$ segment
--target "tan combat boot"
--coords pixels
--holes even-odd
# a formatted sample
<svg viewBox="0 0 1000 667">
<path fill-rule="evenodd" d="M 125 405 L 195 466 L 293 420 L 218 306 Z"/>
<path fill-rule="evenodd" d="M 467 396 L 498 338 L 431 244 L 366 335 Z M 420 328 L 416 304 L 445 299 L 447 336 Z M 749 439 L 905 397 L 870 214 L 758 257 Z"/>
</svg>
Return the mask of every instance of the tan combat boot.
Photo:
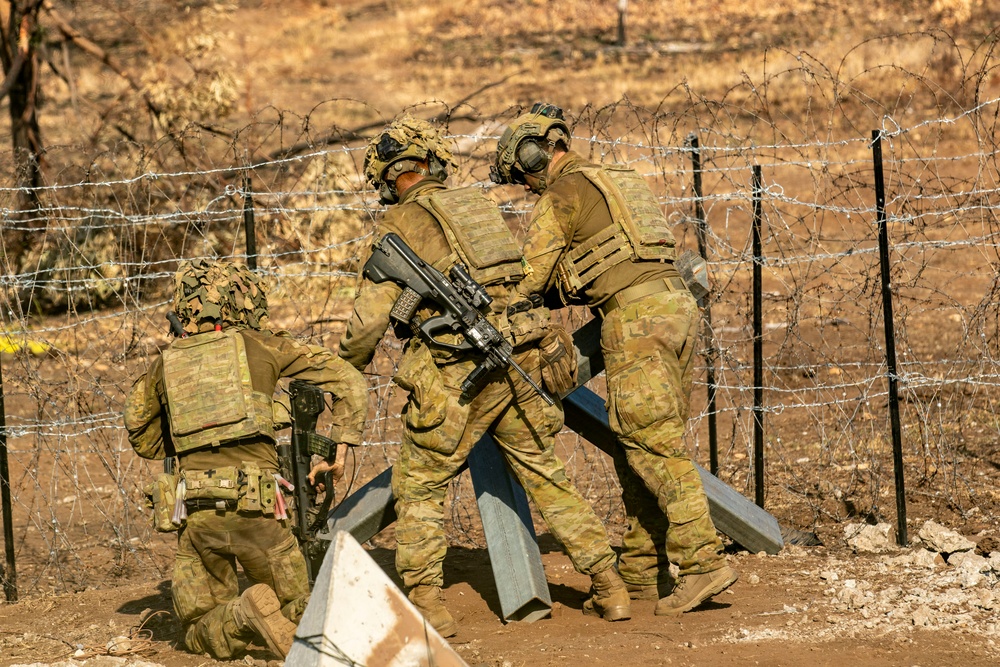
<svg viewBox="0 0 1000 667">
<path fill-rule="evenodd" d="M 719 569 L 707 573 L 686 575 L 679 577 L 676 587 L 671 595 L 660 600 L 657 604 L 654 611 L 655 615 L 677 615 L 693 609 L 705 601 L 730 587 L 738 578 L 738 572 L 726 565 Z"/>
<path fill-rule="evenodd" d="M 599 616 L 608 621 L 628 620 L 631 616 L 630 611 L 630 600 L 628 591 L 616 570 L 612 567 L 592 576 L 592 597 L 585 602 L 583 608 L 584 614 L 588 615 Z"/>
<path fill-rule="evenodd" d="M 647 600 L 656 601 L 667 596 L 674 586 L 673 579 L 667 581 L 650 584 L 635 584 L 626 582 L 626 588 L 629 594 L 630 599 L 635 600 Z"/>
<path fill-rule="evenodd" d="M 239 626 L 252 628 L 272 652 L 283 659 L 287 656 L 293 642 L 297 626 L 281 614 L 281 605 L 273 589 L 265 584 L 257 584 L 244 591 L 233 611 L 234 619 Z"/>
<path fill-rule="evenodd" d="M 437 586 L 419 585 L 411 589 L 408 596 L 410 600 L 417 608 L 432 627 L 444 638 L 451 637 L 458 633 L 458 625 L 443 603 L 441 588 Z"/>
</svg>

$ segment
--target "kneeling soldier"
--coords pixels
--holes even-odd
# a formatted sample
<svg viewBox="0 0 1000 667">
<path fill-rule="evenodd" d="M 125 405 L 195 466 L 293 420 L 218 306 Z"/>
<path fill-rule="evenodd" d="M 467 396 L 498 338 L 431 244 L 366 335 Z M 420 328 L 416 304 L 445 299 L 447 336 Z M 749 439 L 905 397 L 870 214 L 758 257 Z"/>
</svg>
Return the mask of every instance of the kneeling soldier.
<svg viewBox="0 0 1000 667">
<path fill-rule="evenodd" d="M 262 279 L 243 266 L 230 262 L 201 260 L 182 263 L 175 277 L 174 307 L 184 331 L 135 382 L 128 397 L 124 418 L 131 445 L 142 458 L 156 459 L 177 455 L 177 473 L 161 475 L 151 489 L 157 530 L 180 530 L 171 593 L 175 611 L 184 628 L 187 649 L 223 660 L 240 656 L 250 641 L 260 641 L 281 658 L 287 654 L 309 595 L 305 560 L 289 527 L 275 516 L 283 515 L 276 477 L 278 466 L 272 397 L 280 377 L 303 380 L 335 395 L 331 438 L 338 446 L 359 444 L 367 407 L 366 381 L 359 372 L 324 347 L 301 344 L 284 332 L 274 333 L 268 329 L 267 300 Z M 239 595 L 236 562 L 253 585 Z M 328 465 L 337 452 L 330 451 Z"/>
</svg>

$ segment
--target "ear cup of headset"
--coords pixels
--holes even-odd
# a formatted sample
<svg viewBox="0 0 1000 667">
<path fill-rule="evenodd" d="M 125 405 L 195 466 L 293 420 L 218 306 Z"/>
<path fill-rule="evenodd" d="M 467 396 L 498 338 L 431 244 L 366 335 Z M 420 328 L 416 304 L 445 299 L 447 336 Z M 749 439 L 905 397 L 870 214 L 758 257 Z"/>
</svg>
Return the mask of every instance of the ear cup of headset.
<svg viewBox="0 0 1000 667">
<path fill-rule="evenodd" d="M 533 174 L 543 170 L 547 165 L 549 160 L 549 156 L 535 141 L 524 141 L 517 151 L 517 160 L 525 173 Z"/>
<path fill-rule="evenodd" d="M 428 159 L 428 163 L 429 167 L 428 171 L 430 177 L 443 181 L 447 178 L 447 169 L 440 159 L 431 152 Z"/>
</svg>

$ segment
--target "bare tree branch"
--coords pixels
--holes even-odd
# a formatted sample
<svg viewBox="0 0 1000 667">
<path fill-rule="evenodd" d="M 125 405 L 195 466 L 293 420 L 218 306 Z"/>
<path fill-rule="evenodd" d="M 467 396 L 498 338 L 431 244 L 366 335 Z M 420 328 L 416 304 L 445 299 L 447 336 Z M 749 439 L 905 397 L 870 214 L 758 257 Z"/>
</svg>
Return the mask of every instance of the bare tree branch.
<svg viewBox="0 0 1000 667">
<path fill-rule="evenodd" d="M 60 33 L 68 40 L 85 52 L 94 57 L 126 81 L 130 87 L 142 97 L 148 110 L 155 115 L 160 115 L 160 109 L 147 93 L 141 83 L 135 80 L 132 76 L 118 60 L 98 45 L 85 37 L 57 12 L 49 0 L 44 0 L 43 8 L 55 24 Z"/>
</svg>

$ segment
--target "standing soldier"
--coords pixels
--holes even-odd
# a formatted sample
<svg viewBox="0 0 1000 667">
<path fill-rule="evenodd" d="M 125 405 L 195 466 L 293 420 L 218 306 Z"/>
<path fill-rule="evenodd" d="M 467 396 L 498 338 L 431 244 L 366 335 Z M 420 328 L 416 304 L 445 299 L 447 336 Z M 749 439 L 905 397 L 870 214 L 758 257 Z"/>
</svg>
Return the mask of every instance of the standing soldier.
<svg viewBox="0 0 1000 667">
<path fill-rule="evenodd" d="M 399 456 L 393 468 L 392 487 L 396 500 L 396 566 L 411 600 L 441 636 L 453 636 L 459 627 L 443 604 L 441 591 L 446 544 L 443 507 L 449 482 L 457 475 L 475 443 L 487 432 L 492 433 L 506 460 L 579 572 L 591 575 L 593 585 L 591 612 L 613 621 L 630 618 L 629 596 L 613 566 L 615 557 L 602 524 L 568 478 L 554 451 L 554 437 L 564 424 L 560 404 L 548 405 L 522 377 L 506 368 L 491 372 L 479 393 L 467 397 L 461 390 L 463 381 L 484 357 L 475 353 L 450 350 L 410 337 L 393 381 L 409 393 L 403 413 L 403 432 Z M 514 288 L 524 275 L 521 253 L 496 205 L 475 188 L 447 189 L 443 183 L 453 159 L 448 140 L 427 122 L 404 115 L 370 142 L 364 162 L 365 175 L 380 193 L 382 203 L 395 204 L 382 218 L 376 236 L 395 233 L 427 264 L 444 273 L 460 262 L 493 299 L 488 320 L 512 342 L 514 360 L 538 383 L 544 348 L 550 361 L 560 357 L 559 336 L 550 329 L 548 311 L 516 296 Z M 390 323 L 390 312 L 403 290 L 391 281 L 376 283 L 361 275 L 351 320 L 340 344 L 340 355 L 359 370 L 367 366 Z M 417 314 L 422 319 L 440 312 L 423 304 Z M 445 334 L 438 337 L 448 343 L 461 343 L 461 335 Z"/>
<path fill-rule="evenodd" d="M 284 512 L 275 477 L 279 469 L 272 398 L 279 378 L 297 378 L 334 394 L 332 439 L 340 450 L 360 442 L 367 406 L 366 382 L 361 374 L 326 348 L 302 344 L 285 334 L 268 330 L 267 299 L 262 280 L 244 266 L 227 261 L 183 261 L 175 276 L 174 307 L 184 333 L 159 355 L 131 388 L 124 416 L 130 443 L 139 455 L 152 460 L 177 455 L 177 474 L 161 474 L 150 490 L 157 530 L 180 530 L 171 589 L 175 612 L 184 627 L 186 648 L 195 653 L 207 653 L 217 659 L 231 659 L 243 653 L 250 640 L 262 641 L 271 651 L 284 659 L 309 596 L 306 562 L 289 527 L 279 518 Z M 313 472 L 332 469 L 335 478 L 342 474 L 342 457 L 332 450 Z M 239 595 L 236 565 L 237 560 L 253 585 Z"/>
<path fill-rule="evenodd" d="M 524 245 L 525 257 L 534 271 L 517 288 L 522 295 L 543 294 L 557 287 L 564 302 L 590 305 L 602 318 L 601 342 L 607 373 L 609 422 L 623 449 L 615 460 L 629 523 L 619 569 L 633 598 L 658 599 L 656 615 L 676 615 L 690 610 L 734 584 L 739 574 L 727 565 L 722 546 L 710 516 L 707 499 L 699 474 L 682 442 L 689 410 L 698 317 L 697 304 L 674 267 L 675 241 L 654 194 L 636 171 L 622 167 L 591 164 L 570 149 L 571 134 L 559 107 L 537 103 L 530 112 L 518 117 L 503 131 L 490 175 L 498 184 L 520 184 L 540 197 L 533 209 Z M 669 584 L 669 561 L 679 566 L 679 581 L 670 596 L 661 595 Z"/>
</svg>

